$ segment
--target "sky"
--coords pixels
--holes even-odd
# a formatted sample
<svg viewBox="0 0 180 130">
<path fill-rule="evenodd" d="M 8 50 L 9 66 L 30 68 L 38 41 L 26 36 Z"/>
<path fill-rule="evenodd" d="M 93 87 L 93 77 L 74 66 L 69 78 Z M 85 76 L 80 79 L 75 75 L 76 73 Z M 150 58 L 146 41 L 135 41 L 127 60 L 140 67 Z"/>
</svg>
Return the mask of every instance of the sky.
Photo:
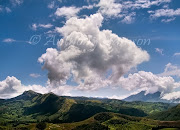
<svg viewBox="0 0 180 130">
<path fill-rule="evenodd" d="M 45 93 L 52 92 L 58 95 L 98 97 L 103 97 L 121 99 L 141 91 L 146 91 L 146 94 L 150 93 L 161 92 L 161 98 L 169 100 L 180 98 L 180 5 L 180 1 L 176 0 L 130 0 L 128 1 L 122 0 L 43 0 L 39 1 L 35 0 L 0 0 L 0 98 L 11 98 L 21 94 L 25 91 L 32 90 L 41 93 Z"/>
</svg>

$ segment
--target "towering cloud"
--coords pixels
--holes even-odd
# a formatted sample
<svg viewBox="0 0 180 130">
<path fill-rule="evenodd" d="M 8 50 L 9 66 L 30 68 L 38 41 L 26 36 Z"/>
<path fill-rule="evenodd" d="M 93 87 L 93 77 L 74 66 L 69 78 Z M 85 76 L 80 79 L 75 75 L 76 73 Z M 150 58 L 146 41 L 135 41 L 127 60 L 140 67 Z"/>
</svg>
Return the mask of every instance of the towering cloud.
<svg viewBox="0 0 180 130">
<path fill-rule="evenodd" d="M 39 58 L 39 62 L 44 64 L 43 68 L 48 70 L 48 76 L 50 83 L 54 86 L 65 84 L 69 78 L 73 78 L 74 81 L 79 84 L 78 88 L 82 90 L 94 90 L 103 87 L 107 86 L 113 82 L 117 82 L 119 78 L 127 72 L 132 68 L 145 61 L 149 61 L 149 56 L 147 52 L 138 47 L 131 41 L 123 37 L 122 38 L 111 32 L 111 30 L 100 30 L 103 20 L 102 14 L 97 13 L 88 17 L 84 19 L 79 19 L 75 17 L 69 19 L 62 28 L 55 28 L 63 37 L 58 44 L 58 48 L 56 49 L 49 48 L 46 53 Z"/>
</svg>

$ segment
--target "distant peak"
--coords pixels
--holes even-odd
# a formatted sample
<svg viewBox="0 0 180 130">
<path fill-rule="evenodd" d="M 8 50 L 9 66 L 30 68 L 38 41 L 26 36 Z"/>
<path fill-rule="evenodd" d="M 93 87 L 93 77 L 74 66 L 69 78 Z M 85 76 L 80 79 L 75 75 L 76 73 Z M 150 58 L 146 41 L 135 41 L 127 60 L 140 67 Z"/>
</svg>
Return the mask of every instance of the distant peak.
<svg viewBox="0 0 180 130">
<path fill-rule="evenodd" d="M 132 94 L 135 95 L 139 94 L 150 95 L 160 94 L 162 93 L 158 91 L 153 93 L 146 93 L 146 91 L 142 91 L 136 94 Z"/>
<path fill-rule="evenodd" d="M 24 93 L 22 95 L 35 96 L 41 94 L 36 92 L 35 92 L 31 90 L 27 90 L 29 91 L 24 91 Z"/>
<path fill-rule="evenodd" d="M 24 91 L 23 95 L 24 94 L 35 94 L 37 93 L 31 90 L 27 90 L 29 91 Z"/>
<path fill-rule="evenodd" d="M 142 91 L 138 93 L 137 94 L 131 95 L 123 100 L 126 101 L 138 101 L 153 102 L 162 102 L 163 100 L 162 101 L 160 97 L 161 93 L 161 92 L 158 91 L 154 93 L 147 93 L 147 95 L 145 91 Z"/>
</svg>

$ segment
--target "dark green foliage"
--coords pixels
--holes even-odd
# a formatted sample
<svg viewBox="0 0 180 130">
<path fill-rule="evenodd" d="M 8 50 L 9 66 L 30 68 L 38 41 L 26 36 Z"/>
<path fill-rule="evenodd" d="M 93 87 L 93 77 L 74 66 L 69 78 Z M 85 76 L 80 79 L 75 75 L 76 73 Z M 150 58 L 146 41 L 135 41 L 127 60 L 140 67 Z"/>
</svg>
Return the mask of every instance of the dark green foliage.
<svg viewBox="0 0 180 130">
<path fill-rule="evenodd" d="M 119 113 L 128 115 L 132 116 L 136 116 L 141 117 L 147 116 L 147 115 L 144 111 L 134 108 L 123 107 L 117 112 Z"/>
<path fill-rule="evenodd" d="M 126 120 L 138 122 L 142 119 L 140 117 L 136 117 L 124 115 L 117 115 L 117 116 L 122 118 Z"/>
<path fill-rule="evenodd" d="M 160 126 L 156 126 L 158 127 L 153 127 L 152 130 L 179 130 L 180 128 L 172 127 Z"/>
<path fill-rule="evenodd" d="M 180 105 L 178 105 L 174 107 L 169 109 L 169 110 L 155 114 L 149 116 L 150 118 L 158 120 L 169 121 L 175 121 L 180 120 Z"/>
<path fill-rule="evenodd" d="M 95 114 L 94 119 L 100 122 L 104 122 L 112 118 L 113 116 L 108 113 L 100 113 L 96 115 Z"/>
<path fill-rule="evenodd" d="M 114 120 L 109 120 L 111 121 L 107 122 L 113 125 L 115 125 L 119 124 L 123 125 L 128 123 L 129 122 L 124 120 L 112 119 Z"/>
<path fill-rule="evenodd" d="M 74 104 L 67 113 L 66 113 L 64 118 L 66 119 L 65 121 L 67 122 L 80 121 L 84 120 L 96 114 L 96 113 L 103 112 L 107 111 L 107 110 L 98 106 L 87 105 L 83 104 Z"/>
<path fill-rule="evenodd" d="M 148 114 L 157 113 L 168 109 L 175 105 L 176 104 L 172 104 L 157 102 L 152 102 L 154 103 L 150 102 L 147 102 L 136 101 L 132 102 L 124 102 L 123 101 L 122 106 L 136 108 L 144 111 L 144 112 Z"/>
<path fill-rule="evenodd" d="M 95 129 L 100 130 L 106 129 L 123 130 L 132 130 L 130 129 L 137 130 L 149 130 L 154 127 L 150 122 L 148 123 L 142 121 L 143 119 L 144 118 L 134 117 L 133 117 L 125 115 L 115 113 L 103 112 L 104 113 L 99 113 L 94 116 L 93 115 L 94 122 L 92 122 L 92 118 L 89 119 L 82 124 L 75 127 L 75 130 L 93 130 Z M 89 120 L 90 123 L 87 123 L 88 120 Z"/>
<path fill-rule="evenodd" d="M 29 128 L 25 127 L 21 127 L 19 128 L 14 129 L 16 130 L 31 130 Z"/>
<path fill-rule="evenodd" d="M 105 126 L 99 123 L 94 123 L 90 124 L 84 124 L 80 126 L 78 126 L 72 130 L 109 130 L 108 126 Z"/>
<path fill-rule="evenodd" d="M 40 102 L 33 106 L 25 109 L 24 115 L 25 114 L 27 115 L 35 113 L 46 114 L 46 113 L 53 114 L 58 111 L 61 107 L 65 99 L 57 96 L 58 95 L 50 94 L 46 94 L 48 95 L 43 95 L 41 98 L 41 102 Z"/>
<path fill-rule="evenodd" d="M 36 128 L 38 128 L 40 130 L 44 130 L 46 127 L 47 126 L 45 122 L 40 122 L 36 124 Z"/>
<path fill-rule="evenodd" d="M 102 112 L 104 113 L 99 113 L 85 120 L 80 122 L 64 123 L 59 124 L 45 123 L 41 122 L 36 124 L 34 122 L 33 124 L 29 123 L 25 124 L 21 124 L 17 126 L 0 126 L 0 128 L 4 130 L 7 129 L 11 129 L 13 128 L 15 130 L 29 129 L 34 130 L 52 129 L 56 130 L 60 129 L 67 130 L 106 130 L 110 129 L 119 130 L 146 130 L 168 128 L 172 128 L 179 129 L 180 127 L 180 122 L 176 121 L 156 121 L 152 120 L 142 117 L 134 117 L 120 114 L 109 112 Z"/>
</svg>

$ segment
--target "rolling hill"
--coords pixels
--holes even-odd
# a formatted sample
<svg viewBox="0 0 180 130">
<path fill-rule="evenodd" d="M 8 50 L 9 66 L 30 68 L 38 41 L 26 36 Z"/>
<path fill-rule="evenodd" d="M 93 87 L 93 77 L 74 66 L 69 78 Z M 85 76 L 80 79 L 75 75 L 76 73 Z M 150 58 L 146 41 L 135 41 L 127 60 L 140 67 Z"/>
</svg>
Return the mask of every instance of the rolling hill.
<svg viewBox="0 0 180 130">
<path fill-rule="evenodd" d="M 170 121 L 175 121 L 180 120 L 180 105 L 178 105 L 176 106 L 171 108 L 166 111 L 161 112 L 154 114 L 150 115 L 150 118 L 157 120 Z"/>
<path fill-rule="evenodd" d="M 58 96 L 52 93 L 44 94 L 44 95 L 36 93 L 32 91 L 28 91 L 26 92 L 25 92 L 21 95 L 17 97 L 10 99 L 2 101 L 0 112 L 0 116 L 3 120 L 12 122 L 13 121 L 25 121 L 34 122 L 38 121 L 59 122 L 67 122 L 80 121 L 88 118 L 99 112 L 115 112 L 136 116 L 146 116 L 147 114 L 142 110 L 128 106 L 125 106 L 121 105 L 121 100 L 117 103 L 112 103 L 108 101 L 98 100 L 91 100 L 87 98 L 87 100 L 82 99 L 78 99 L 76 100 L 72 98 Z M 82 116 L 77 116 L 80 115 Z"/>
<path fill-rule="evenodd" d="M 55 123 L 57 124 L 51 123 L 41 123 L 43 122 L 37 123 L 31 123 L 21 124 L 14 127 L 9 126 L 8 128 L 12 128 L 17 129 L 21 129 L 28 130 L 26 129 L 33 130 L 44 130 L 42 129 L 51 130 L 162 130 L 169 129 L 174 130 L 178 130 L 180 127 L 180 121 L 170 121 L 172 122 L 166 121 L 158 121 L 141 117 L 128 116 L 126 115 L 108 112 L 100 112 L 102 113 L 98 113 L 91 117 L 85 120 L 79 122 L 67 123 Z M 3 130 L 7 129 L 7 127 L 4 126 L 0 126 L 0 130 L 2 128 Z"/>
<path fill-rule="evenodd" d="M 168 110 L 174 109 L 174 104 L 163 103 L 155 102 L 156 103 L 136 101 L 132 102 L 128 102 L 120 100 L 112 99 L 89 98 L 85 97 L 76 97 L 58 96 L 52 93 L 45 94 L 41 94 L 31 91 L 27 91 L 23 93 L 23 94 L 11 99 L 4 100 L 0 100 L 1 101 L 0 108 L 0 126 L 18 127 L 24 124 L 27 125 L 32 125 L 38 122 L 47 122 L 48 126 L 54 126 L 54 123 L 61 125 L 65 123 L 71 123 L 71 125 L 76 126 L 77 124 L 73 124 L 73 122 L 85 121 L 94 118 L 93 116 L 99 113 L 117 113 L 125 115 L 129 117 L 134 116 L 131 118 L 147 120 L 142 117 L 150 116 L 151 114 L 155 115 L 156 113 L 161 112 Z M 111 122 L 120 122 L 115 120 L 109 122 L 104 121 L 100 122 L 95 121 L 92 125 L 83 124 L 83 126 L 74 127 L 73 129 L 84 128 L 102 127 L 104 129 L 111 127 Z M 147 125 L 143 124 L 142 128 L 146 127 L 151 129 L 151 124 Z M 130 121 L 133 125 L 136 121 L 133 123 Z M 117 115 L 116 114 L 115 119 L 116 119 Z"/>
<path fill-rule="evenodd" d="M 127 102 L 119 100 L 111 99 L 86 98 L 84 97 L 70 97 L 58 96 L 52 93 L 45 94 L 41 94 L 31 91 L 26 91 L 21 95 L 11 99 L 6 100 L 2 100 L 1 105 L 0 113 L 0 117 L 3 118 L 8 121 L 13 121 L 15 120 L 22 121 L 26 120 L 31 121 L 43 120 L 55 122 L 70 122 L 83 120 L 90 117 L 99 112 L 113 112 L 134 116 L 138 116 L 142 117 L 152 113 L 161 111 L 166 110 L 171 107 L 171 104 L 160 103 L 156 103 L 134 102 Z M 84 116 L 77 118 L 77 115 L 80 114 Z"/>
</svg>

